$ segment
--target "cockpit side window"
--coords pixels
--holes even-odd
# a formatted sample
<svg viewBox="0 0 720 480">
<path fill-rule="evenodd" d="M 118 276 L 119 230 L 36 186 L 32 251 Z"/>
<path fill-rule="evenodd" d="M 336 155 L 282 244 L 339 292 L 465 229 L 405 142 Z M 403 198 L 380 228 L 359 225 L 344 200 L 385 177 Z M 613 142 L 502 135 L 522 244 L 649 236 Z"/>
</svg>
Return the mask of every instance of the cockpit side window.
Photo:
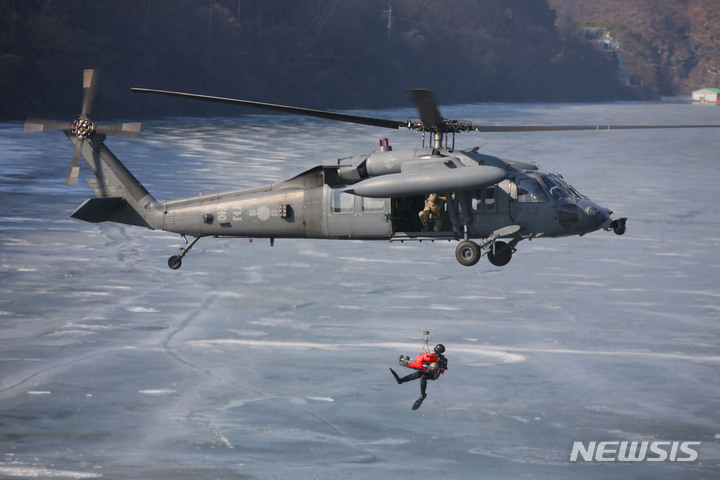
<svg viewBox="0 0 720 480">
<path fill-rule="evenodd" d="M 571 192 L 575 197 L 580 198 L 587 198 L 576 190 L 574 187 L 565 181 L 560 177 L 558 179 L 561 184 L 565 186 L 565 188 Z"/>
<path fill-rule="evenodd" d="M 517 183 L 517 200 L 521 203 L 542 203 L 548 201 L 547 195 L 539 182 L 533 178 L 522 178 Z"/>
<path fill-rule="evenodd" d="M 561 200 L 559 199 L 570 197 L 571 195 L 566 189 L 563 184 L 563 182 L 560 182 L 558 178 L 550 175 L 542 177 L 543 181 L 548 189 L 550 193 L 555 200 Z"/>
<path fill-rule="evenodd" d="M 541 178 L 546 187 L 555 200 L 559 200 L 562 198 L 574 197 L 575 198 L 586 198 L 578 192 L 570 185 L 561 178 L 553 174 L 549 175 L 543 175 Z"/>
</svg>

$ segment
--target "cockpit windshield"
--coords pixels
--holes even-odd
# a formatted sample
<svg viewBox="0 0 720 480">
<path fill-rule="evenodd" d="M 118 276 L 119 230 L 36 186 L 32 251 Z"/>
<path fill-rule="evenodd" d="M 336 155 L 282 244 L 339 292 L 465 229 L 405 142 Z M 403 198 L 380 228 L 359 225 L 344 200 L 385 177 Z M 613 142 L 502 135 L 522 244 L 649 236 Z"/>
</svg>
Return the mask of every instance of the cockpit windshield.
<svg viewBox="0 0 720 480">
<path fill-rule="evenodd" d="M 559 200 L 563 198 L 571 197 L 577 199 L 584 199 L 586 197 L 578 192 L 575 188 L 570 185 L 557 175 L 548 173 L 540 176 L 542 180 L 549 192 L 555 200 Z"/>
</svg>

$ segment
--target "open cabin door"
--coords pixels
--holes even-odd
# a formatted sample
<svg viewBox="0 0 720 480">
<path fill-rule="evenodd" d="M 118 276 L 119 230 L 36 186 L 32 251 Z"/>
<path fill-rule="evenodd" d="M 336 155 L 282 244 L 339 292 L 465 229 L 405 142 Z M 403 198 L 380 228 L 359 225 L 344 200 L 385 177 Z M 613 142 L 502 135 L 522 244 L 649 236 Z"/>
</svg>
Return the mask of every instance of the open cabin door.
<svg viewBox="0 0 720 480">
<path fill-rule="evenodd" d="M 405 233 L 416 234 L 423 233 L 423 225 L 420 218 L 420 212 L 422 212 L 426 204 L 426 197 L 423 195 L 414 195 L 416 196 L 396 197 L 391 199 L 391 207 L 392 231 L 394 235 Z M 453 229 L 451 221 L 452 213 L 448 210 L 453 204 L 457 210 L 457 204 L 453 202 L 446 202 L 444 209 L 444 216 L 442 224 L 439 230 L 435 230 L 431 224 L 430 231 L 424 233 L 449 234 L 453 234 Z"/>
</svg>

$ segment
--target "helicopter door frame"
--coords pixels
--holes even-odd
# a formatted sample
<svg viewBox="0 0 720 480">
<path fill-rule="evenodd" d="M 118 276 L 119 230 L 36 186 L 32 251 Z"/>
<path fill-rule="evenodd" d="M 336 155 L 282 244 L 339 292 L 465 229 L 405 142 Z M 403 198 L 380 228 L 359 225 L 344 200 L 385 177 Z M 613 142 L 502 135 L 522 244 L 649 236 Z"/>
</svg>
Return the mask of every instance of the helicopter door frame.
<svg viewBox="0 0 720 480">
<path fill-rule="evenodd" d="M 458 203 L 450 198 L 445 204 L 445 215 L 442 226 L 442 230 L 438 232 L 432 231 L 423 231 L 423 226 L 419 215 L 425 208 L 427 199 L 427 195 L 410 195 L 412 196 L 395 197 L 391 198 L 391 209 L 389 217 L 391 219 L 393 235 L 409 234 L 414 237 L 419 235 L 437 237 L 457 236 L 454 223 L 459 224 L 459 216 Z M 440 193 L 440 195 L 448 197 L 452 195 L 451 193 Z"/>
<path fill-rule="evenodd" d="M 536 173 L 517 175 L 511 183 L 511 204 L 513 219 L 517 224 L 522 224 L 524 228 L 534 232 L 534 236 L 541 236 L 552 232 L 558 217 L 556 202 L 549 193 Z"/>
<path fill-rule="evenodd" d="M 498 229 L 514 223 L 514 218 L 512 192 L 511 182 L 505 184 L 501 183 L 482 188 L 475 191 L 472 198 L 473 233 L 480 236 L 486 236 Z"/>
<path fill-rule="evenodd" d="M 402 233 L 412 233 L 422 231 L 422 224 L 419 217 L 419 213 L 425 208 L 425 195 L 413 195 L 411 196 L 395 197 L 391 198 L 391 204 L 390 217 L 392 221 L 392 230 L 393 234 Z"/>
<path fill-rule="evenodd" d="M 514 179 L 509 179 L 508 190 L 508 214 L 511 221 L 514 223 L 517 215 L 517 204 L 518 192 L 517 188 L 516 179 L 512 178 Z"/>
</svg>

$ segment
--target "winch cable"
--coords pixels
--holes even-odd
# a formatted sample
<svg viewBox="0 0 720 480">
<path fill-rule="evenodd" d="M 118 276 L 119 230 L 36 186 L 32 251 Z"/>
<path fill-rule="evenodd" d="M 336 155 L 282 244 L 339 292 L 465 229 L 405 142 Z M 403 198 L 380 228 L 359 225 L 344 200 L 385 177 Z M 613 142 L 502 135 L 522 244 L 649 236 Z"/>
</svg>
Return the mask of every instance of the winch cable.
<svg viewBox="0 0 720 480">
<path fill-rule="evenodd" d="M 448 431 L 451 446 L 459 474 L 460 479 L 464 477 L 454 437 L 442 391 L 441 384 L 443 382 L 435 382 L 440 396 L 441 404 Z M 429 251 L 430 245 L 426 245 L 425 250 L 425 285 L 429 285 L 430 273 L 430 264 L 429 260 L 430 258 Z M 425 340 L 423 348 L 425 352 L 430 352 L 429 337 L 430 331 L 424 331 Z M 428 321 L 429 311 L 428 296 L 425 296 L 425 309 L 426 321 Z"/>
<path fill-rule="evenodd" d="M 437 385 L 438 391 L 440 396 L 441 404 L 446 422 L 449 434 L 450 441 L 460 478 L 464 478 L 462 468 L 457 449 L 455 442 L 454 436 L 449 419 L 440 382 L 438 382 Z"/>
</svg>

